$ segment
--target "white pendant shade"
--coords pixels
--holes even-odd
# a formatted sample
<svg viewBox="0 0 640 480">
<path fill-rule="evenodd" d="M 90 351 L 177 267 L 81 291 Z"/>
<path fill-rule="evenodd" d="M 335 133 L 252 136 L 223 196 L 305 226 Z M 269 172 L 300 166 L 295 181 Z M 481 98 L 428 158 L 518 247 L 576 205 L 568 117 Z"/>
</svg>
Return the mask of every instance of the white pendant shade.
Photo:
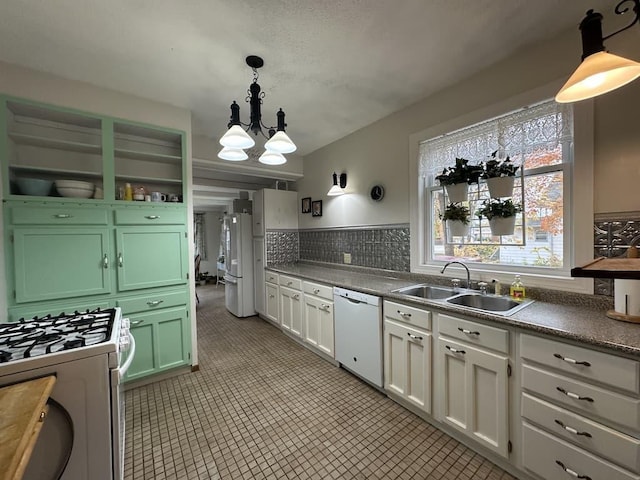
<svg viewBox="0 0 640 480">
<path fill-rule="evenodd" d="M 283 154 L 295 152 L 297 148 L 295 145 L 284 131 L 278 131 L 265 143 L 265 147 L 267 150 Z"/>
<path fill-rule="evenodd" d="M 594 97 L 611 91 L 629 83 L 640 76 L 640 63 L 602 51 L 588 56 L 580 65 L 558 93 L 554 99 L 560 103 L 566 103 L 578 101 Z"/>
<path fill-rule="evenodd" d="M 248 156 L 244 150 L 237 148 L 224 147 L 218 154 L 219 158 L 230 161 L 240 161 L 247 160 Z"/>
<path fill-rule="evenodd" d="M 335 185 L 335 183 L 327 193 L 327 196 L 334 196 L 343 195 L 344 193 L 343 189 L 340 188 L 339 185 Z"/>
<path fill-rule="evenodd" d="M 220 144 L 225 147 L 236 148 L 241 148 L 243 149 L 253 147 L 255 144 L 255 140 L 249 136 L 247 132 L 239 125 L 234 125 L 220 138 Z"/>
<path fill-rule="evenodd" d="M 266 150 L 259 158 L 259 162 L 264 164 L 271 165 L 281 165 L 287 162 L 285 157 L 280 153 L 272 151 Z"/>
</svg>

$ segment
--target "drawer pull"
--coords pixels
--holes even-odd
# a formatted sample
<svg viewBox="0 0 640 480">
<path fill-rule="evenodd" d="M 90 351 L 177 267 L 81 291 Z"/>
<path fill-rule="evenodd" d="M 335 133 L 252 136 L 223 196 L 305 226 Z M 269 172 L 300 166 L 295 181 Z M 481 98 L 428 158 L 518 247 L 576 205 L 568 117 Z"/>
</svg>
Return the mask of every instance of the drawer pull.
<svg viewBox="0 0 640 480">
<path fill-rule="evenodd" d="M 578 361 L 571 358 L 562 356 L 561 354 L 555 353 L 554 352 L 554 357 L 562 360 L 571 364 L 578 365 L 587 366 L 585 367 L 590 367 L 591 365 L 589 362 L 585 361 Z"/>
<path fill-rule="evenodd" d="M 594 399 L 590 397 L 582 396 L 581 396 L 577 394 L 566 390 L 561 387 L 556 387 L 557 390 L 567 396 L 574 399 L 593 403 Z"/>
<path fill-rule="evenodd" d="M 103 267 L 104 269 L 108 269 L 109 267 L 109 262 L 107 254 L 104 254 L 103 261 Z"/>
<path fill-rule="evenodd" d="M 320 293 L 320 289 L 315 289 L 314 288 L 313 293 L 317 295 L 318 294 Z"/>
<path fill-rule="evenodd" d="M 155 301 L 149 301 L 148 300 L 147 305 L 151 307 L 156 306 L 164 302 L 162 301 L 164 300 L 157 300 Z"/>
<path fill-rule="evenodd" d="M 275 298 L 275 296 L 271 294 L 270 293 L 269 298 Z"/>
<path fill-rule="evenodd" d="M 421 336 L 417 336 L 412 334 L 408 332 L 407 333 L 407 334 L 411 339 L 416 340 L 423 340 L 423 337 Z"/>
<path fill-rule="evenodd" d="M 55 214 L 54 217 L 60 219 L 65 219 L 72 218 L 73 216 L 69 214 Z"/>
<path fill-rule="evenodd" d="M 131 322 L 131 325 L 136 325 L 140 324 L 144 322 L 144 320 L 139 320 Z"/>
<path fill-rule="evenodd" d="M 321 308 L 319 309 L 326 311 L 328 311 L 330 306 L 327 304 L 321 304 Z"/>
<path fill-rule="evenodd" d="M 410 318 L 411 316 L 411 314 L 406 312 L 400 311 L 402 310 L 397 310 L 397 313 L 402 317 L 406 318 Z"/>
<path fill-rule="evenodd" d="M 123 267 L 123 257 L 122 253 L 119 253 L 118 256 L 118 263 L 119 267 Z"/>
<path fill-rule="evenodd" d="M 294 296 L 293 294 L 293 298 L 296 300 L 298 300 L 300 298 L 299 294 L 295 294 Z"/>
<path fill-rule="evenodd" d="M 458 330 L 463 333 L 468 335 L 472 335 L 479 336 L 481 332 L 477 331 L 470 331 L 470 330 L 459 327 L 458 326 Z"/>
<path fill-rule="evenodd" d="M 290 286 L 294 283 L 292 281 L 288 281 L 287 284 L 287 286 Z"/>
<path fill-rule="evenodd" d="M 144 217 L 148 219 L 150 220 L 153 220 L 158 219 L 161 217 L 157 215 L 148 215 Z"/>
<path fill-rule="evenodd" d="M 589 432 L 579 431 L 570 426 L 566 425 L 561 421 L 555 418 L 554 422 L 567 431 L 575 435 L 580 436 L 584 436 L 590 438 L 592 438 L 592 436 Z"/>
<path fill-rule="evenodd" d="M 451 347 L 447 345 L 444 347 L 446 348 L 453 353 L 458 353 L 463 355 L 467 353 L 466 352 L 465 350 L 461 350 Z"/>
<path fill-rule="evenodd" d="M 581 475 L 565 466 L 561 461 L 557 460 L 556 459 L 556 464 L 560 466 L 566 473 L 575 478 L 587 480 L 592 480 L 590 476 L 585 475 Z"/>
</svg>

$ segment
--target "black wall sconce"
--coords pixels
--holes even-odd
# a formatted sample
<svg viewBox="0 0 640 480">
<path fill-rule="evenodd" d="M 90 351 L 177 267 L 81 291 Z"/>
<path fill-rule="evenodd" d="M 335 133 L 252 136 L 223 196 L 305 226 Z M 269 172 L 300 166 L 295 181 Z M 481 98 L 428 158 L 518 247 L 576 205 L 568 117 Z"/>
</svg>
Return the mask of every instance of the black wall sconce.
<svg viewBox="0 0 640 480">
<path fill-rule="evenodd" d="M 338 176 L 334 171 L 333 176 L 333 185 L 327 193 L 328 196 L 336 196 L 344 194 L 344 188 L 346 188 L 347 182 L 347 174 L 342 172 L 339 176 L 339 184 L 338 181 Z"/>
<path fill-rule="evenodd" d="M 616 6 L 614 12 L 618 15 L 622 15 L 628 12 L 632 8 L 628 5 L 633 3 L 633 10 L 635 17 L 630 24 L 606 36 L 602 36 L 602 14 L 589 10 L 579 26 L 581 32 L 583 49 L 582 62 L 555 97 L 556 101 L 560 103 L 570 103 L 594 97 L 609 92 L 629 83 L 640 76 L 640 63 L 605 52 L 604 41 L 628 29 L 640 21 L 640 0 L 622 0 Z"/>
</svg>

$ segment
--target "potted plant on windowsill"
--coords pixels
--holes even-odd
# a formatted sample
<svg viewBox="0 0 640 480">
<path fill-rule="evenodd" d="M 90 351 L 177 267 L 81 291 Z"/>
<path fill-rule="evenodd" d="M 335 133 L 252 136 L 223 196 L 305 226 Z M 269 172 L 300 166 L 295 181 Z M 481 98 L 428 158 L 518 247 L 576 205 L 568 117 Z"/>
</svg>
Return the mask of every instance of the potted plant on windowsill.
<svg viewBox="0 0 640 480">
<path fill-rule="evenodd" d="M 520 167 L 513 164 L 508 156 L 502 161 L 497 159 L 497 150 L 491 154 L 491 159 L 486 162 L 484 166 L 484 171 L 482 174 L 482 178 L 486 179 L 489 192 L 491 198 L 498 198 L 511 197 L 513 194 L 514 181 L 517 172 Z"/>
<path fill-rule="evenodd" d="M 452 236 L 466 236 L 469 231 L 470 210 L 465 206 L 458 203 L 450 203 L 446 208 L 444 212 L 440 217 L 446 224 L 449 231 Z"/>
<path fill-rule="evenodd" d="M 445 168 L 441 174 L 435 177 L 441 186 L 445 187 L 450 202 L 454 203 L 467 201 L 468 197 L 468 185 L 478 182 L 480 177 L 483 173 L 483 168 L 482 164 L 478 165 L 470 165 L 468 160 L 461 158 L 456 158 L 454 167 Z"/>
<path fill-rule="evenodd" d="M 507 235 L 513 235 L 514 231 L 516 217 L 517 213 L 524 211 L 521 204 L 516 204 L 509 198 L 505 200 L 497 199 L 485 200 L 476 213 L 480 218 L 485 217 L 489 222 L 492 235 L 496 236 Z"/>
</svg>

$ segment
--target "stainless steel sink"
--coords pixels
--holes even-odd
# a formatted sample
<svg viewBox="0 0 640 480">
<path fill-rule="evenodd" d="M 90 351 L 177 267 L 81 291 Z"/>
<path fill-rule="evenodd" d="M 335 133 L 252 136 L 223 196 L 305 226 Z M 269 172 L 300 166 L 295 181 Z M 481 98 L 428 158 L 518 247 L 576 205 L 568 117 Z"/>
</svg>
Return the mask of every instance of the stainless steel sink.
<svg viewBox="0 0 640 480">
<path fill-rule="evenodd" d="M 499 296 L 487 294 L 482 294 L 474 290 L 460 289 L 455 289 L 421 284 L 402 288 L 393 291 L 394 293 L 431 300 L 441 303 L 455 305 L 461 307 L 507 316 L 511 315 L 532 303 L 534 301 L 526 299 L 521 301 L 516 301 L 506 296 Z"/>
<path fill-rule="evenodd" d="M 445 299 L 457 294 L 458 292 L 446 287 L 438 287 L 426 285 L 417 285 L 395 290 L 394 292 L 406 295 L 429 299 Z"/>
</svg>

